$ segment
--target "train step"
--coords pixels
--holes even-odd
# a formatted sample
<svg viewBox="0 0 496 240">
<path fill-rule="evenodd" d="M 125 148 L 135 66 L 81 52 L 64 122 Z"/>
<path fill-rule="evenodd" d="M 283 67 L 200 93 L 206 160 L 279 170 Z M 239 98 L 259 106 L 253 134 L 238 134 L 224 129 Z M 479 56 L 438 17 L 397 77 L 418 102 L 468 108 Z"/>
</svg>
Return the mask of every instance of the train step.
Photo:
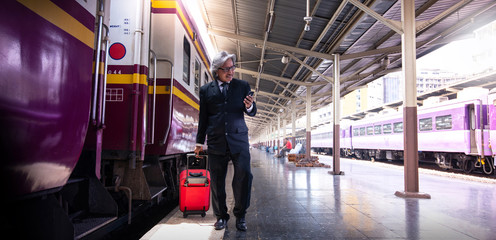
<svg viewBox="0 0 496 240">
<path fill-rule="evenodd" d="M 90 218 L 79 219 L 73 222 L 74 225 L 75 239 L 80 239 L 84 237 L 105 225 L 117 219 L 117 217 L 88 217 Z"/>
<path fill-rule="evenodd" d="M 93 176 L 89 177 L 72 177 L 60 192 L 58 201 L 60 207 L 64 213 L 60 215 L 60 219 L 65 219 L 72 224 L 75 238 L 80 239 L 107 224 L 117 219 L 118 213 L 118 208 L 112 197 L 97 178 Z"/>
<path fill-rule="evenodd" d="M 166 183 L 162 169 L 158 159 L 151 158 L 144 161 L 136 161 L 136 168 L 129 168 L 129 163 L 122 161 L 116 161 L 114 164 L 115 172 L 119 173 L 118 175 L 122 176 L 122 182 L 118 185 L 128 187 L 131 192 L 131 196 L 133 200 L 141 200 L 148 201 L 156 198 L 160 201 L 161 195 L 168 187 Z"/>
</svg>

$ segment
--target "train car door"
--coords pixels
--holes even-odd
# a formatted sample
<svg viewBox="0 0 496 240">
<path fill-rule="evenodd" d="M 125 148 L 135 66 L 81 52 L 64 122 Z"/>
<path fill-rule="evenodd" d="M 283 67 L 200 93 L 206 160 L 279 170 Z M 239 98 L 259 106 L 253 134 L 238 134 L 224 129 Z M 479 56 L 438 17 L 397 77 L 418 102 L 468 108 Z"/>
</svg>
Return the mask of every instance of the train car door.
<svg viewBox="0 0 496 240">
<path fill-rule="evenodd" d="M 476 131 L 477 122 L 477 118 L 476 116 L 474 104 L 470 104 L 469 106 L 468 104 L 468 114 L 469 122 L 468 120 L 470 135 L 470 151 L 472 154 L 476 154 L 478 151 L 477 152 L 476 136 L 475 129 Z"/>
<path fill-rule="evenodd" d="M 496 154 L 496 89 L 492 89 L 489 94 L 488 97 L 488 103 L 489 123 L 489 141 L 492 155 L 495 156 Z"/>
</svg>

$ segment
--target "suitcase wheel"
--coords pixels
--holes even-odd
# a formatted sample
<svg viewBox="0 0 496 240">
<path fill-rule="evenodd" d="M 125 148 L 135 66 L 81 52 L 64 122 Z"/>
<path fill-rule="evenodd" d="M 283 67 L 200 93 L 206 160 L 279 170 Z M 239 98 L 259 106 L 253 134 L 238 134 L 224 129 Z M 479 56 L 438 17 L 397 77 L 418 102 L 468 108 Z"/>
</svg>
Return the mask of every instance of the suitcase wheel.
<svg viewBox="0 0 496 240">
<path fill-rule="evenodd" d="M 205 217 L 206 215 L 206 213 L 204 212 L 200 214 L 202 215 L 200 216 Z"/>
</svg>

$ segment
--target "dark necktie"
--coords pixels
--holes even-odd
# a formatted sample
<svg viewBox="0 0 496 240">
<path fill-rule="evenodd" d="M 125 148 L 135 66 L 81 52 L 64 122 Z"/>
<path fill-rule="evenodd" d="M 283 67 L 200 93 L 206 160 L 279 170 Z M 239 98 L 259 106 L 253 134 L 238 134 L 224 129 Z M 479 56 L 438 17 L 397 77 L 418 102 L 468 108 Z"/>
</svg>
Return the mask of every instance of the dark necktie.
<svg viewBox="0 0 496 240">
<path fill-rule="evenodd" d="M 224 82 L 221 84 L 223 88 L 222 91 L 222 93 L 226 99 L 227 96 L 227 93 L 228 83 Z"/>
</svg>

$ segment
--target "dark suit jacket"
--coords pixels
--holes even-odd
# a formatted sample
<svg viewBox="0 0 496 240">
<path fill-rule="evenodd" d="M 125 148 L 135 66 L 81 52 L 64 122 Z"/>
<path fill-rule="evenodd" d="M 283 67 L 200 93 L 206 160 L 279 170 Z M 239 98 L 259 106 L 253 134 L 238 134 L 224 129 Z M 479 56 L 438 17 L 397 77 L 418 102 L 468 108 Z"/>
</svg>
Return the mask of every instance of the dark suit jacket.
<svg viewBox="0 0 496 240">
<path fill-rule="evenodd" d="M 245 150 L 249 151 L 248 128 L 244 119 L 244 112 L 251 116 L 255 116 L 257 109 L 254 101 L 252 111 L 248 113 L 243 101 L 251 89 L 248 83 L 245 81 L 233 78 L 229 85 L 226 100 L 219 88 L 217 80 L 207 83 L 200 88 L 200 100 L 199 119 L 198 132 L 196 138 L 196 143 L 204 144 L 206 135 L 207 137 L 208 153 L 225 154 L 227 143 L 231 153 L 235 154 Z"/>
</svg>

